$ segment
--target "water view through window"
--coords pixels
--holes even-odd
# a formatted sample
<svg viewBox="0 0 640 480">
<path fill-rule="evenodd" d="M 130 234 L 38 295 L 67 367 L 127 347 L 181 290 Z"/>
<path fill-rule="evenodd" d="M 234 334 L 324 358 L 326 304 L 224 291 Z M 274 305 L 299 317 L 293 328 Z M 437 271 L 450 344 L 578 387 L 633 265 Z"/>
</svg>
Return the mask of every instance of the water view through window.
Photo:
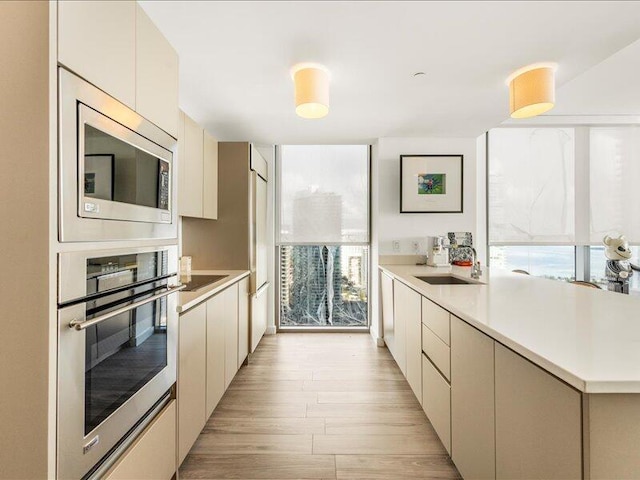
<svg viewBox="0 0 640 480">
<path fill-rule="evenodd" d="M 575 248 L 571 246 L 490 246 L 490 266 L 511 270 L 517 269 L 526 271 L 532 275 L 552 279 L 568 281 L 575 279 Z"/>
<path fill-rule="evenodd" d="M 368 325 L 368 261 L 368 246 L 304 245 L 280 246 L 280 323 L 281 327 L 302 326 L 334 326 L 351 327 Z"/>
</svg>

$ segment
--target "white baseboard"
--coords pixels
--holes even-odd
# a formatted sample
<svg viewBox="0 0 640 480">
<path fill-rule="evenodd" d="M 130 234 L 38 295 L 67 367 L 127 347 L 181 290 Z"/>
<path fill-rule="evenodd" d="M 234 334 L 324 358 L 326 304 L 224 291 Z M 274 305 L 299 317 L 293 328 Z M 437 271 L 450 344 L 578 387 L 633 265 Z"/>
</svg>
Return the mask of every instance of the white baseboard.
<svg viewBox="0 0 640 480">
<path fill-rule="evenodd" d="M 380 337 L 377 337 L 376 340 L 376 345 L 379 347 L 384 347 L 385 345 L 384 339 Z"/>
<path fill-rule="evenodd" d="M 275 325 L 270 325 L 266 327 L 265 335 L 275 335 L 276 333 L 276 329 Z"/>
</svg>

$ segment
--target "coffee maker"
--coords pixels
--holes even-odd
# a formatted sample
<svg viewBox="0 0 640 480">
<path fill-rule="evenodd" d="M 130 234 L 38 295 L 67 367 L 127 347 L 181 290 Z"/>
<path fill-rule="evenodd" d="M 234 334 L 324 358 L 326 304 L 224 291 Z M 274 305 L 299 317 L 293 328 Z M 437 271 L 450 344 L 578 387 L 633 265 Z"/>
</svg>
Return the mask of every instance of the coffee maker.
<svg viewBox="0 0 640 480">
<path fill-rule="evenodd" d="M 427 265 L 435 267 L 449 267 L 449 254 L 448 247 L 445 242 L 445 236 L 437 236 L 433 238 L 433 245 L 431 253 L 428 258 Z"/>
</svg>

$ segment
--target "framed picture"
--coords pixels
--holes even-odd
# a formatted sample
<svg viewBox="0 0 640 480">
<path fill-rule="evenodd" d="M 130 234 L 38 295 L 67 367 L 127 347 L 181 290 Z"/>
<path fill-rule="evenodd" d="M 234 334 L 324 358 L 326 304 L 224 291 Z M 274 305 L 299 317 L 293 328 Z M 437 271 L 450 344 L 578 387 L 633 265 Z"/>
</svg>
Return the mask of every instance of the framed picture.
<svg viewBox="0 0 640 480">
<path fill-rule="evenodd" d="M 400 155 L 400 213 L 463 213 L 463 155 Z"/>
</svg>

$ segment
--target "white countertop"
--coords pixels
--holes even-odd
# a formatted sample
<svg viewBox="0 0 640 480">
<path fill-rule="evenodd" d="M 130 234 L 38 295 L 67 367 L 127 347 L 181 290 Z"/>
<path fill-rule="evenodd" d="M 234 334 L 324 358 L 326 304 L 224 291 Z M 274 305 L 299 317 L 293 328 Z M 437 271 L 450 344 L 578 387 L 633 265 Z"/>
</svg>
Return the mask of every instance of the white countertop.
<svg viewBox="0 0 640 480">
<path fill-rule="evenodd" d="M 226 277 L 218 281 L 202 287 L 197 290 L 185 292 L 181 291 L 179 295 L 177 310 L 180 314 L 202 302 L 236 282 L 250 274 L 249 270 L 195 270 L 190 273 L 193 275 L 226 275 Z"/>
<path fill-rule="evenodd" d="M 407 265 L 380 265 L 381 269 L 486 334 L 583 392 L 592 393 L 640 393 L 640 298 L 499 270 L 492 270 L 483 276 L 484 285 L 430 285 L 414 277 L 444 273 L 469 279 L 470 267 L 439 268 Z"/>
</svg>

